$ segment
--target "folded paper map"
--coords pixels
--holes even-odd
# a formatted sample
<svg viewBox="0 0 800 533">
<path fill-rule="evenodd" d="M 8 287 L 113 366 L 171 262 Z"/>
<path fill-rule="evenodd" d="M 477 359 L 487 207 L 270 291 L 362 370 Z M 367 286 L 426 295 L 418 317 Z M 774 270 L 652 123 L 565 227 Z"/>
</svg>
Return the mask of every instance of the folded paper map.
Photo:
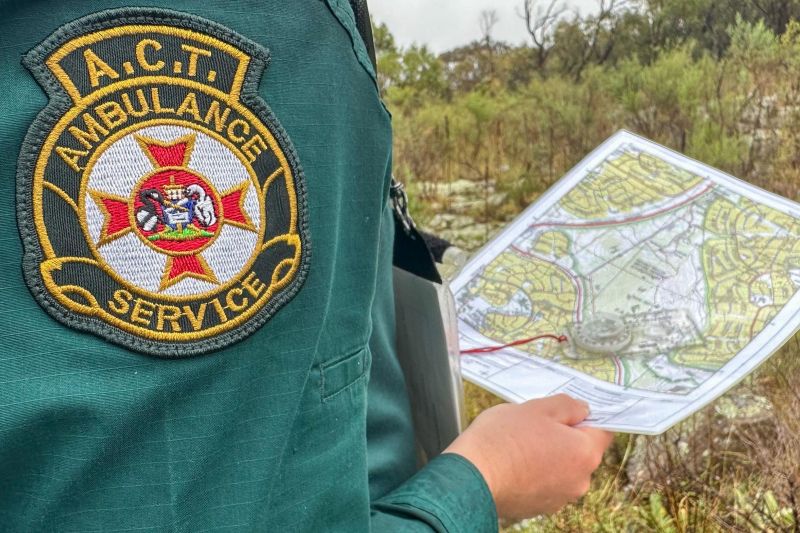
<svg viewBox="0 0 800 533">
<path fill-rule="evenodd" d="M 646 434 L 658 434 L 705 406 L 739 382 L 794 335 L 800 326 L 800 206 L 630 133 L 620 131 L 599 147 L 474 257 L 451 283 L 457 306 L 461 350 L 479 352 L 461 357 L 463 377 L 515 403 L 561 393 L 588 401 L 593 411 L 587 424 L 616 431 Z"/>
</svg>

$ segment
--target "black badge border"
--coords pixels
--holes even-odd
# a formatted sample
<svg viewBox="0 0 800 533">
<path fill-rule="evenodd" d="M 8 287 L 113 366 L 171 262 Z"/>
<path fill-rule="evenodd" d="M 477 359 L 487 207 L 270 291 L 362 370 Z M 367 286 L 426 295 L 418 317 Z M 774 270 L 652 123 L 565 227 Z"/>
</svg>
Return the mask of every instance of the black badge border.
<svg viewBox="0 0 800 533">
<path fill-rule="evenodd" d="M 21 147 L 17 170 L 17 220 L 24 250 L 22 269 L 28 288 L 40 305 L 55 319 L 71 328 L 92 333 L 111 342 L 140 353 L 167 359 L 176 359 L 205 354 L 223 348 L 247 338 L 260 328 L 297 294 L 307 278 L 310 267 L 311 249 L 304 174 L 296 151 L 287 134 L 267 104 L 258 94 L 258 87 L 271 58 L 267 49 L 220 24 L 188 13 L 156 8 L 125 7 L 97 12 L 63 25 L 41 43 L 24 55 L 22 62 L 46 92 L 49 99 L 48 105 L 39 113 L 31 125 Z M 206 339 L 183 342 L 156 341 L 124 331 L 100 319 L 76 313 L 62 306 L 45 287 L 40 272 L 40 265 L 44 258 L 33 218 L 32 205 L 33 175 L 46 139 L 59 120 L 73 105 L 72 100 L 46 65 L 45 60 L 62 45 L 85 34 L 130 24 L 145 25 L 168 25 L 209 34 L 247 53 L 251 58 L 240 95 L 240 102 L 252 111 L 263 122 L 281 147 L 293 172 L 298 212 L 298 231 L 301 242 L 300 264 L 293 280 L 251 318 L 233 329 Z"/>
</svg>

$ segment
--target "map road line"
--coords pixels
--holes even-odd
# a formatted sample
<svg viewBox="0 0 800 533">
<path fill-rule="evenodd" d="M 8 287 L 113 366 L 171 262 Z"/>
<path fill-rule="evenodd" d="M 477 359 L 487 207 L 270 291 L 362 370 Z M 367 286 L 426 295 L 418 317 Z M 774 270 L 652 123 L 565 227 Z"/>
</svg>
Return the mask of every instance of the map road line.
<svg viewBox="0 0 800 533">
<path fill-rule="evenodd" d="M 544 227 L 590 228 L 621 225 L 634 223 L 653 218 L 688 205 L 709 192 L 716 186 L 713 184 L 709 184 L 703 190 L 675 205 L 665 207 L 654 212 L 645 214 L 627 219 L 615 220 L 606 220 L 587 223 L 570 223 L 546 222 L 533 224 L 528 227 L 532 229 Z"/>
</svg>

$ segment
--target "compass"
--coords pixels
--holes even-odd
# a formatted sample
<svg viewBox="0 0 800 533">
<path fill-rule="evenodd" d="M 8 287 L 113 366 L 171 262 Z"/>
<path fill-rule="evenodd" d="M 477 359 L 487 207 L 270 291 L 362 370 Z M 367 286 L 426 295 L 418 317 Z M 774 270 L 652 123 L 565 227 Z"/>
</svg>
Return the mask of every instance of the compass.
<svg viewBox="0 0 800 533">
<path fill-rule="evenodd" d="M 621 316 L 605 313 L 598 313 L 581 322 L 575 324 L 572 330 L 571 340 L 576 349 L 598 355 L 612 355 L 627 348 L 632 343 L 632 329 Z"/>
</svg>

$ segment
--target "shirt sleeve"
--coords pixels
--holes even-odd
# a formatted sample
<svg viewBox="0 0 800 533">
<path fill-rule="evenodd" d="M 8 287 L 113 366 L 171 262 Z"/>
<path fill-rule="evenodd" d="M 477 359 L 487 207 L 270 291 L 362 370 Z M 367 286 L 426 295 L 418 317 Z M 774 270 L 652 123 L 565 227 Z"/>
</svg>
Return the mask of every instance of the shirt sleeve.
<svg viewBox="0 0 800 533">
<path fill-rule="evenodd" d="M 455 454 L 443 454 L 432 461 L 405 483 L 372 504 L 371 525 L 373 531 L 414 532 L 427 532 L 431 531 L 452 533 L 471 532 L 498 532 L 498 521 L 492 496 L 481 474 L 467 459 Z"/>
<path fill-rule="evenodd" d="M 498 531 L 497 514 L 492 496 L 481 474 L 467 459 L 455 454 L 445 454 L 436 458 L 415 474 L 416 464 L 412 423 L 401 370 L 396 358 L 394 330 L 394 298 L 392 278 L 392 256 L 394 228 L 391 210 L 386 208 L 382 216 L 379 268 L 372 310 L 373 329 L 370 344 L 372 359 L 371 375 L 368 392 L 367 427 L 371 506 L 371 530 L 377 532 L 406 532 L 489 533 Z"/>
</svg>

